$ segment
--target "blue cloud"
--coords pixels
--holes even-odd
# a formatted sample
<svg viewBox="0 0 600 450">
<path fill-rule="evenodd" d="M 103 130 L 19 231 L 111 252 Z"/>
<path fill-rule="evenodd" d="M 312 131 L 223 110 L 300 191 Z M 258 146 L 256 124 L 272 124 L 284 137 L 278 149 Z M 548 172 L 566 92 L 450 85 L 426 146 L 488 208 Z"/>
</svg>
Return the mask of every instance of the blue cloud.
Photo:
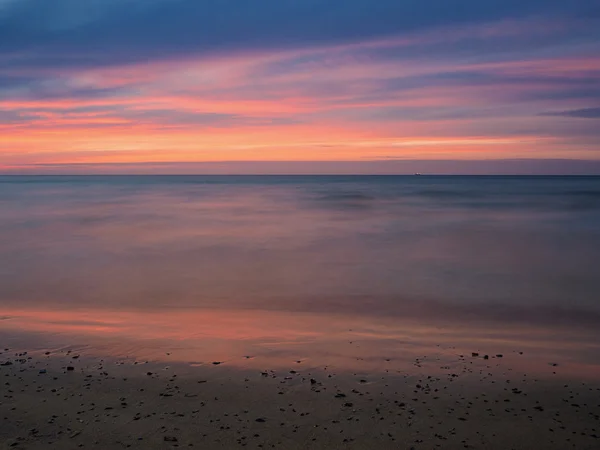
<svg viewBox="0 0 600 450">
<path fill-rule="evenodd" d="M 28 63 L 36 65 L 102 65 L 181 55 L 268 48 L 310 46 L 362 40 L 405 33 L 443 26 L 457 26 L 506 19 L 540 16 L 588 21 L 600 18 L 600 9 L 595 0 L 568 2 L 561 0 L 455 0 L 451 2 L 447 0 L 379 0 L 374 3 L 369 0 L 211 0 L 52 0 L 23 0 L 7 4 L 0 16 L 0 56 L 26 52 L 35 57 Z"/>
<path fill-rule="evenodd" d="M 554 112 L 550 112 L 544 113 L 541 115 L 551 116 L 568 117 L 575 118 L 596 119 L 600 119 L 600 107 L 595 108 L 586 108 Z"/>
</svg>

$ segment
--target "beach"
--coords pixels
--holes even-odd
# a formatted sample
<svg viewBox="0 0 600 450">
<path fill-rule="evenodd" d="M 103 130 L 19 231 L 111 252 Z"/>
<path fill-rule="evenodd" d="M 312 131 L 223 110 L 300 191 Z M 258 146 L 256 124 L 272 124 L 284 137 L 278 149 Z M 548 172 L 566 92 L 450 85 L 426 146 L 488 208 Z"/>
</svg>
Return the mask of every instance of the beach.
<svg viewBox="0 0 600 450">
<path fill-rule="evenodd" d="M 0 450 L 167 450 L 189 448 L 208 450 L 600 450 L 600 0 L 245 0 L 0 0 Z"/>
<path fill-rule="evenodd" d="M 0 447 L 9 449 L 231 448 L 320 449 L 595 449 L 600 447 L 600 283 L 596 273 L 600 262 L 598 177 L 196 177 L 0 177 Z"/>
<path fill-rule="evenodd" d="M 178 364 L 83 357 L 68 351 L 12 353 L 10 349 L 2 352 L 1 442 L 5 448 L 160 448 L 185 447 L 225 449 L 238 447 L 300 449 L 354 448 L 359 449 L 384 448 L 428 449 L 432 448 L 547 449 L 598 449 L 600 434 L 600 388 L 597 382 L 572 381 L 550 376 L 558 366 L 548 365 L 547 373 L 535 377 L 512 369 L 514 361 L 528 356 L 515 353 L 500 356 L 460 355 L 443 362 L 425 355 L 414 361 L 411 368 L 387 360 L 383 371 L 347 372 L 324 366 L 314 367 L 302 361 L 277 370 L 231 367 L 216 360 L 193 368 Z"/>
</svg>

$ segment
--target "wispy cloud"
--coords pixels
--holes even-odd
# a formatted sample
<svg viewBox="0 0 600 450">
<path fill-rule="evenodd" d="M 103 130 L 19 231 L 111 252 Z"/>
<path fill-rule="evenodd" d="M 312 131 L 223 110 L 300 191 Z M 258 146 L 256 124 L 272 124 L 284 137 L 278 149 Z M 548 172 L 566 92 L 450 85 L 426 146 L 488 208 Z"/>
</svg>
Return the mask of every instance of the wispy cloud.
<svg viewBox="0 0 600 450">
<path fill-rule="evenodd" d="M 600 119 L 600 107 L 596 108 L 588 108 L 569 110 L 564 111 L 552 112 L 543 113 L 543 115 L 549 116 L 568 117 L 576 118 L 595 119 Z"/>
<path fill-rule="evenodd" d="M 365 0 L 284 2 L 272 0 L 261 2 L 169 0 L 95 0 L 86 2 L 23 0 L 1 3 L 0 22 L 0 164 L 73 163 L 224 160 L 367 159 L 387 155 L 400 158 L 486 158 L 559 157 L 600 158 L 600 133 L 591 121 L 558 121 L 556 117 L 597 118 L 600 95 L 600 16 L 596 1 L 569 2 L 556 0 L 492 1 L 459 0 L 450 7 L 447 1 L 437 0 L 426 3 L 383 0 L 374 8 Z"/>
</svg>

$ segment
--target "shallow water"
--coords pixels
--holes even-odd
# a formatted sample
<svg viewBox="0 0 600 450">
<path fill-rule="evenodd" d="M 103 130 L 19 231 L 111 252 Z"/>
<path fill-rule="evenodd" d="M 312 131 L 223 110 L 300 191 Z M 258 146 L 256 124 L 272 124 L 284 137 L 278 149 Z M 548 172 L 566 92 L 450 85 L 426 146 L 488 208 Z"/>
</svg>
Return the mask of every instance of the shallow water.
<svg viewBox="0 0 600 450">
<path fill-rule="evenodd" d="M 205 318 L 203 311 L 216 311 L 220 318 L 247 316 L 248 327 L 223 324 L 240 332 L 227 334 L 230 342 L 252 341 L 252 329 L 269 328 L 269 321 L 256 321 L 257 314 L 272 318 L 273 340 L 287 329 L 294 333 L 316 333 L 323 342 L 332 338 L 323 329 L 347 320 L 368 329 L 385 321 L 387 330 L 408 320 L 418 328 L 432 324 L 451 330 L 517 327 L 521 330 L 561 330 L 566 336 L 578 329 L 592 341 L 600 322 L 600 177 L 272 176 L 247 176 L 27 177 L 0 177 L 0 317 L 0 328 L 51 334 L 62 333 L 96 334 L 112 317 L 129 317 L 146 335 L 122 334 L 142 339 L 162 338 L 161 329 L 177 326 L 177 313 Z M 283 328 L 277 324 L 295 312 L 315 319 Z M 199 340 L 188 322 L 177 340 Z M 585 346 L 581 357 L 595 362 L 598 352 Z M 36 312 L 39 319 L 18 321 Z M 89 323 L 90 314 L 105 324 Z M 63 318 L 45 320 L 55 311 Z M 530 339 L 520 333 L 522 343 Z"/>
</svg>

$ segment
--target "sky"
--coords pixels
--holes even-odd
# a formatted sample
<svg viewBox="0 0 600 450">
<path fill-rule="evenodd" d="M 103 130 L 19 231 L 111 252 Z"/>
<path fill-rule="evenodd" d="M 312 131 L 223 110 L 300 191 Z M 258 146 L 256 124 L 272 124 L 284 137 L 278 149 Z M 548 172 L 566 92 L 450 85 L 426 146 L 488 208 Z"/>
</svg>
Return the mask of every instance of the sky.
<svg viewBox="0 0 600 450">
<path fill-rule="evenodd" d="M 421 163 L 430 171 L 587 172 L 600 172 L 600 2 L 592 0 L 71 0 L 0 0 L 0 173 L 239 172 L 283 171 L 374 172 L 413 171 Z"/>
</svg>

